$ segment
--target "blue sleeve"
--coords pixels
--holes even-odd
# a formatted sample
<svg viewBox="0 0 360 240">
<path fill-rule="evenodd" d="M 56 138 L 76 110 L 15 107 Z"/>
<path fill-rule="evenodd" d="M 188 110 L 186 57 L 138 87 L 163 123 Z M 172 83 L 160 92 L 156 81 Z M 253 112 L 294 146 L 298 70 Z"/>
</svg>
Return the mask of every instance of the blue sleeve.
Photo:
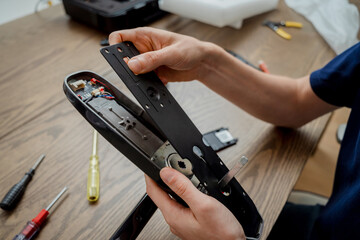
<svg viewBox="0 0 360 240">
<path fill-rule="evenodd" d="M 360 43 L 355 45 L 336 57 L 323 68 L 313 72 L 310 76 L 310 83 L 315 94 L 323 100 L 333 105 L 352 107 L 360 88 Z"/>
</svg>

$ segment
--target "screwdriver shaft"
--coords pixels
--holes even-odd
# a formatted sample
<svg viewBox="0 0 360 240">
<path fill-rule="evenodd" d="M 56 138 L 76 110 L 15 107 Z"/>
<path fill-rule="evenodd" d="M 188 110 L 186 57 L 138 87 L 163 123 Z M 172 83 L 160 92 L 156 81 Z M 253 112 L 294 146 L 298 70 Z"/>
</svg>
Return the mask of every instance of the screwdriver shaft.
<svg viewBox="0 0 360 240">
<path fill-rule="evenodd" d="M 93 143 L 92 154 L 93 156 L 97 156 L 98 148 L 98 133 L 94 128 L 93 135 Z"/>
<path fill-rule="evenodd" d="M 45 158 L 45 154 L 42 154 L 38 159 L 32 168 L 33 170 L 37 170 L 36 169 L 43 160 Z"/>
<path fill-rule="evenodd" d="M 67 190 L 69 188 L 65 187 L 63 189 L 55 198 L 48 206 L 48 207 L 44 210 L 49 211 L 52 207 L 59 199 Z"/>
</svg>

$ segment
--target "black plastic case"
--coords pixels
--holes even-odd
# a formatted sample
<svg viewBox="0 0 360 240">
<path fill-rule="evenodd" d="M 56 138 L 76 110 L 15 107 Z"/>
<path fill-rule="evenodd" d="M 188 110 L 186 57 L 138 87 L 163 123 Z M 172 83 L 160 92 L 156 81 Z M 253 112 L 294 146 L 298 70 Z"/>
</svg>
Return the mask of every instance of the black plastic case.
<svg viewBox="0 0 360 240">
<path fill-rule="evenodd" d="M 167 13 L 160 10 L 158 4 L 158 0 L 90 0 L 86 1 L 82 0 L 63 0 L 63 4 L 65 9 L 65 12 L 75 20 L 96 28 L 106 33 L 109 33 L 116 30 L 144 26 L 161 17 Z"/>
</svg>

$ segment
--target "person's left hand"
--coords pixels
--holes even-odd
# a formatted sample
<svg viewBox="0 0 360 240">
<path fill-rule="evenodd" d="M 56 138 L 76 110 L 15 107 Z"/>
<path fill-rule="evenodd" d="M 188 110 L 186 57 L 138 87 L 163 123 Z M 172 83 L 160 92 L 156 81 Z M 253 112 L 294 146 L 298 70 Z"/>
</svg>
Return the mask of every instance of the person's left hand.
<svg viewBox="0 0 360 240">
<path fill-rule="evenodd" d="M 147 187 L 147 193 L 159 208 L 170 227 L 171 232 L 183 239 L 220 239 L 218 240 L 234 239 L 245 240 L 245 235 L 242 227 L 233 214 L 222 204 L 214 198 L 204 194 L 197 189 L 186 176 L 171 168 L 163 168 L 160 172 L 161 179 L 180 197 L 188 204 L 189 208 L 183 206 L 171 198 L 149 177 L 145 175 L 145 179 Z"/>
</svg>

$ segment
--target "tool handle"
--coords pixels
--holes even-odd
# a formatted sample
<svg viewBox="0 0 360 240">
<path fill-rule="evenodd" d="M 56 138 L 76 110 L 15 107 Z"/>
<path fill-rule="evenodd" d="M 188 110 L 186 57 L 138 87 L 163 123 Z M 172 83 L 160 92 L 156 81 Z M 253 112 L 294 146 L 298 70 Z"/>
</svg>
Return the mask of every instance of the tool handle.
<svg viewBox="0 0 360 240">
<path fill-rule="evenodd" d="M 93 202 L 97 201 L 99 196 L 99 174 L 98 157 L 96 156 L 92 156 L 90 159 L 90 163 L 88 173 L 87 192 L 87 197 L 88 201 Z"/>
<path fill-rule="evenodd" d="M 298 22 L 289 21 L 285 21 L 285 26 L 288 27 L 301 28 L 303 27 L 302 23 Z"/>
<path fill-rule="evenodd" d="M 32 218 L 32 222 L 36 224 L 36 225 L 40 227 L 45 221 L 46 220 L 48 215 L 49 215 L 49 212 L 47 210 L 43 209 L 42 209 L 38 215 L 33 219 Z"/>
<path fill-rule="evenodd" d="M 35 238 L 36 234 L 40 229 L 40 226 L 39 226 L 35 223 L 31 221 L 29 221 L 20 233 L 13 238 L 13 240 L 30 240 Z"/>
<path fill-rule="evenodd" d="M 289 40 L 291 39 L 291 35 L 284 31 L 283 29 L 279 28 L 275 30 L 277 34 L 286 39 Z"/>
<path fill-rule="evenodd" d="M 32 179 L 32 175 L 29 171 L 29 173 L 26 173 L 22 179 L 10 189 L 3 199 L 0 204 L 0 207 L 5 210 L 12 210 L 17 204 L 20 200 L 23 195 L 28 184 L 31 180 Z"/>
</svg>

